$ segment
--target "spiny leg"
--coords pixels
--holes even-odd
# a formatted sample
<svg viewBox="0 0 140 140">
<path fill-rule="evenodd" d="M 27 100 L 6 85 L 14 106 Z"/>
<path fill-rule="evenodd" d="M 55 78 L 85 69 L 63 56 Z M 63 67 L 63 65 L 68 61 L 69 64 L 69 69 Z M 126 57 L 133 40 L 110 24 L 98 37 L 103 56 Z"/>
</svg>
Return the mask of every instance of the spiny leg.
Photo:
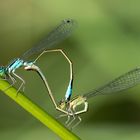
<svg viewBox="0 0 140 140">
<path fill-rule="evenodd" d="M 70 120 L 71 117 L 68 113 L 67 118 L 67 119 L 65 123 L 67 125 Z"/>
<path fill-rule="evenodd" d="M 61 114 L 55 118 L 58 119 L 63 117 L 66 117 L 68 115 L 66 114 Z"/>
<path fill-rule="evenodd" d="M 71 127 L 70 126 L 74 121 L 77 117 L 75 115 L 72 120 L 67 124 L 67 127 Z"/>
<path fill-rule="evenodd" d="M 67 117 L 67 119 L 65 123 L 68 128 L 69 126 L 69 121 L 72 122 L 70 121 L 71 117 L 69 114 L 62 114 L 58 116 L 57 119 L 64 117 L 68 116 Z M 68 124 L 68 125 L 67 126 L 67 124 Z"/>
<path fill-rule="evenodd" d="M 80 124 L 81 120 L 82 120 L 80 116 L 76 115 L 75 114 L 76 111 L 74 107 L 73 110 L 75 111 L 73 112 L 74 116 L 73 114 L 73 119 L 71 121 L 70 123 L 69 121 L 68 128 L 71 124 L 72 126 L 72 124 L 76 119 L 77 118 L 79 120 L 76 124 L 71 127 L 71 131 L 72 130 L 77 126 Z"/>
<path fill-rule="evenodd" d="M 25 82 L 25 81 L 13 71 L 12 74 L 20 80 L 23 82 L 21 84 L 17 91 L 17 96 L 19 91 L 23 86 L 23 92 L 24 90 L 25 86 L 24 88 Z"/>
<path fill-rule="evenodd" d="M 9 86 L 5 89 L 3 90 L 6 91 L 7 90 L 15 84 L 16 82 L 15 78 L 12 76 L 11 76 L 10 72 L 8 75 L 12 82 L 13 83 L 9 85 L 11 86 Z"/>
<path fill-rule="evenodd" d="M 69 127 L 73 122 L 76 118 L 74 113 L 71 109 L 70 112 L 72 115 L 73 119 L 71 121 L 67 122 L 67 127 Z"/>
<path fill-rule="evenodd" d="M 72 127 L 71 129 L 73 129 L 78 126 L 81 122 L 82 120 L 80 116 L 76 117 L 80 120 L 73 126 Z"/>
<path fill-rule="evenodd" d="M 81 117 L 77 114 L 75 113 L 77 113 L 76 108 L 76 106 L 73 106 L 73 110 L 75 114 L 79 120 L 76 124 L 71 127 L 72 130 L 77 126 L 79 125 L 81 121 Z M 84 102 L 84 109 L 79 112 L 79 114 L 80 114 L 87 111 L 88 105 L 88 103 L 86 102 Z"/>
<path fill-rule="evenodd" d="M 8 74 L 8 75 L 12 81 L 11 87 L 12 86 L 16 83 L 16 79 L 12 76 L 10 75 L 12 74 Z"/>
<path fill-rule="evenodd" d="M 66 124 L 68 124 L 69 120 L 70 122 L 70 117 L 72 117 L 68 114 L 61 114 L 56 118 L 58 119 L 64 117 L 68 116 L 67 117 L 67 119 L 65 123 Z"/>
</svg>

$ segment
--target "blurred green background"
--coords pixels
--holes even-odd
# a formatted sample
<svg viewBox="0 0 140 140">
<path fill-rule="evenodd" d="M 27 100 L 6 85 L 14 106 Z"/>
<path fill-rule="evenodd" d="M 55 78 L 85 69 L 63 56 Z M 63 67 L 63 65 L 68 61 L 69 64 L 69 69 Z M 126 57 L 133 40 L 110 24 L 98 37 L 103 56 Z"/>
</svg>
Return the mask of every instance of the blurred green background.
<svg viewBox="0 0 140 140">
<path fill-rule="evenodd" d="M 74 83 L 73 96 L 85 93 L 108 82 L 118 76 L 140 65 L 140 1 L 136 0 L 81 0 L 58 0 L 26 0 L 22 1 L 16 0 L 0 0 L 0 65 L 5 65 L 13 59 L 17 57 L 36 44 L 63 19 L 68 18 L 75 19 L 78 23 L 78 27 L 72 36 L 56 47 L 58 48 L 62 48 L 73 62 L 74 66 Z M 82 123 L 73 132 L 84 140 L 91 140 L 95 139 L 102 140 L 110 139 L 117 140 L 140 140 L 140 86 L 137 86 L 129 90 L 122 92 L 125 93 L 111 96 L 100 96 L 90 100 L 89 103 L 89 111 L 85 114 L 82 115 Z M 59 139 L 56 135 L 34 118 L 1 92 L 0 97 L 0 140 L 39 140 L 55 140 Z M 38 62 L 39 65 L 47 77 L 51 88 L 57 101 L 63 98 L 68 84 L 69 76 L 69 66 L 63 57 L 57 53 L 50 53 L 43 56 Z M 59 113 L 54 108 L 50 100 L 42 81 L 35 72 L 27 72 L 22 69 L 16 72 L 26 80 L 26 85 L 25 94 L 33 100 L 53 116 L 56 117 Z M 60 122 L 64 123 L 65 119 L 60 120 Z M 18 87 L 20 83 L 16 85 Z"/>
</svg>

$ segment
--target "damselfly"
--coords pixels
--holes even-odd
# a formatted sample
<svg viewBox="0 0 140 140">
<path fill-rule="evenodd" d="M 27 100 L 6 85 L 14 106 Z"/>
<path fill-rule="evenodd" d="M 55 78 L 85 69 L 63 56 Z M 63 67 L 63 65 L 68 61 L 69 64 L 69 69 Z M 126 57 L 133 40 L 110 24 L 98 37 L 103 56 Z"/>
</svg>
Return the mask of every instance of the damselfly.
<svg viewBox="0 0 140 140">
<path fill-rule="evenodd" d="M 88 108 L 88 101 L 86 101 L 92 97 L 99 95 L 106 95 L 119 92 L 135 86 L 136 85 L 140 83 L 140 68 L 136 68 L 122 75 L 108 83 L 103 86 L 100 87 L 96 89 L 91 91 L 91 92 L 81 95 L 75 97 L 71 99 L 71 96 L 72 92 L 66 93 L 65 99 L 63 99 L 59 102 L 58 106 L 55 101 L 55 106 L 57 110 L 63 113 L 58 117 L 68 117 L 66 122 L 67 126 L 69 126 L 73 123 L 75 119 L 78 119 L 78 122 L 71 128 L 73 128 L 78 125 L 81 121 L 80 113 L 81 114 L 87 112 Z M 83 108 L 79 110 L 78 107 L 81 106 L 81 104 Z M 50 92 L 51 92 L 50 87 L 48 86 Z M 69 89 L 70 91 L 70 88 Z"/>
<path fill-rule="evenodd" d="M 47 82 L 45 77 L 40 69 L 36 64 L 35 66 L 36 61 L 45 53 L 50 52 L 58 52 L 62 53 L 62 54 L 70 64 L 70 72 L 71 70 L 70 79 L 71 82 L 72 78 L 72 69 L 71 62 L 64 52 L 60 49 L 50 50 L 48 49 L 51 49 L 58 43 L 62 41 L 70 35 L 75 27 L 76 23 L 74 20 L 70 19 L 66 19 L 64 20 L 63 20 L 61 24 L 60 24 L 42 40 L 39 44 L 32 48 L 27 51 L 19 58 L 14 59 L 11 63 L 6 66 L 1 66 L 0 69 L 0 75 L 3 79 L 7 80 L 8 78 L 11 79 L 12 83 L 11 86 L 13 86 L 15 84 L 16 80 L 15 78 L 19 79 L 21 82 L 21 84 L 17 92 L 23 87 L 24 89 L 25 82 L 23 78 L 22 78 L 14 72 L 19 68 L 22 67 L 26 70 L 32 70 L 37 72 L 47 87 Z M 33 61 L 29 61 L 29 57 L 38 53 L 42 53 Z M 8 86 L 7 90 L 9 88 Z M 51 95 L 50 95 L 51 97 L 53 96 Z"/>
</svg>

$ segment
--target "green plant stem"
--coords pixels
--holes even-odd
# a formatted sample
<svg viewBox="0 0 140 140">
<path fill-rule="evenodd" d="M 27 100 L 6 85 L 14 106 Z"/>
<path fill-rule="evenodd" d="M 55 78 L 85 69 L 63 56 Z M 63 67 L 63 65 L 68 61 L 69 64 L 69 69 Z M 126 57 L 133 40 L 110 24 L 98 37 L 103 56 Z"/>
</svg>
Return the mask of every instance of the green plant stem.
<svg viewBox="0 0 140 140">
<path fill-rule="evenodd" d="M 64 140 L 80 140 L 80 138 L 78 137 L 63 126 L 53 118 L 45 111 L 39 107 L 39 106 L 34 103 L 28 98 L 20 92 L 19 91 L 17 96 L 17 90 L 15 88 L 11 87 L 9 89 L 5 90 L 6 88 L 10 86 L 9 83 L 3 80 L 0 80 L 0 90 L 1 90 L 8 96 L 21 106 L 27 111 L 30 113 L 41 122 L 49 128 L 54 132 L 60 137 Z"/>
</svg>

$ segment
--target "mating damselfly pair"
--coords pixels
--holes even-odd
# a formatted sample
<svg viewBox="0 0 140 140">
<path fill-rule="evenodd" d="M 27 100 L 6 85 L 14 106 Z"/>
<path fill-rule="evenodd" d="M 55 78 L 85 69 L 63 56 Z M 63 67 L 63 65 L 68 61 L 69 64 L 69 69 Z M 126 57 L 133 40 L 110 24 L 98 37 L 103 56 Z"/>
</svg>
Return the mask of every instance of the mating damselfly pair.
<svg viewBox="0 0 140 140">
<path fill-rule="evenodd" d="M 36 71 L 39 75 L 40 77 L 43 81 L 48 91 L 48 93 L 56 109 L 57 110 L 63 113 L 58 117 L 67 117 L 66 125 L 68 126 L 72 126 L 72 128 L 73 128 L 78 125 L 81 121 L 80 113 L 81 114 L 88 111 L 88 102 L 87 100 L 97 95 L 105 95 L 119 92 L 120 91 L 130 88 L 140 83 L 140 68 L 136 68 L 122 75 L 110 82 L 105 85 L 91 91 L 91 92 L 77 96 L 71 99 L 73 86 L 73 66 L 71 61 L 66 54 L 62 49 L 52 49 L 56 44 L 62 41 L 70 35 L 75 28 L 76 27 L 76 23 L 75 21 L 71 19 L 66 19 L 68 20 L 64 20 L 51 32 L 36 46 L 30 49 L 24 53 L 21 57 L 14 60 L 9 64 L 6 66 L 1 66 L 0 69 L 0 76 L 3 78 L 0 80 L 5 80 L 9 79 L 12 81 L 11 86 L 13 86 L 16 82 L 16 78 L 17 78 L 21 81 L 21 85 L 17 91 L 18 92 L 22 87 L 24 90 L 25 80 L 15 73 L 16 69 L 20 68 L 24 68 L 25 70 Z M 60 52 L 65 58 L 68 62 L 70 66 L 70 78 L 67 90 L 64 99 L 63 99 L 57 104 L 46 78 L 39 67 L 36 64 L 37 60 L 44 54 L 48 52 Z M 29 57 L 33 55 L 40 53 L 37 58 L 33 61 L 29 61 Z M 77 107 L 81 105 L 83 105 L 83 107 L 81 110 L 77 110 Z M 79 120 L 73 125 L 72 125 L 76 118 L 77 119 Z M 8 88 L 4 90 L 6 90 L 11 87 L 6 87 Z"/>
</svg>

